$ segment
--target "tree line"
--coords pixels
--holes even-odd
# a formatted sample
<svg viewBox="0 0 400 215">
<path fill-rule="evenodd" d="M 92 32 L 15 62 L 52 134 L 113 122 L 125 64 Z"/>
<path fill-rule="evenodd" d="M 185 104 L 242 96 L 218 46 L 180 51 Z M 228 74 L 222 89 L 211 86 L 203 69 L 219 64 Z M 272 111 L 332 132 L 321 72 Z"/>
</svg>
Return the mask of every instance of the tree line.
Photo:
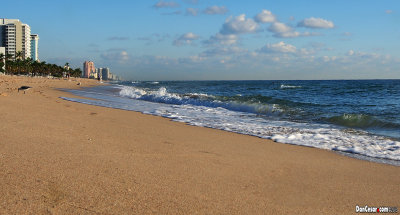
<svg viewBox="0 0 400 215">
<path fill-rule="evenodd" d="M 42 62 L 34 61 L 30 58 L 23 59 L 23 52 L 20 51 L 16 53 L 15 58 L 10 54 L 6 54 L 0 53 L 0 72 L 11 75 L 21 75 L 40 76 L 44 76 L 63 77 L 67 76 L 76 77 L 80 77 L 83 71 L 79 68 L 73 69 L 69 67 L 69 63 L 66 63 L 64 67 L 54 64 L 47 63 L 44 61 Z M 5 63 L 5 69 L 3 67 Z"/>
</svg>

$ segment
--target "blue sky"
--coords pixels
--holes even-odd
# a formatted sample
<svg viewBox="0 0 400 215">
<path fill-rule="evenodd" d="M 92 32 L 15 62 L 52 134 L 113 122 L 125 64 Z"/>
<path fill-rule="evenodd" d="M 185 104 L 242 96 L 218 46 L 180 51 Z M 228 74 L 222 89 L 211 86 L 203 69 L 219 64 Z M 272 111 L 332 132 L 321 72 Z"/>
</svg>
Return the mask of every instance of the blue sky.
<svg viewBox="0 0 400 215">
<path fill-rule="evenodd" d="M 68 1 L 52 0 L 30 1 L 21 0 L 1 2 L 0 10 L 1 18 L 16 18 L 30 25 L 32 33 L 39 33 L 39 56 L 42 61 L 63 65 L 67 61 L 74 67 L 82 67 L 83 60 L 93 60 L 96 67 L 110 67 L 111 71 L 127 79 L 136 80 L 192 80 L 287 79 L 347 79 L 400 78 L 400 0 L 308 1 L 283 0 L 279 1 L 252 0 L 246 1 L 170 0 L 100 1 L 102 0 Z"/>
</svg>

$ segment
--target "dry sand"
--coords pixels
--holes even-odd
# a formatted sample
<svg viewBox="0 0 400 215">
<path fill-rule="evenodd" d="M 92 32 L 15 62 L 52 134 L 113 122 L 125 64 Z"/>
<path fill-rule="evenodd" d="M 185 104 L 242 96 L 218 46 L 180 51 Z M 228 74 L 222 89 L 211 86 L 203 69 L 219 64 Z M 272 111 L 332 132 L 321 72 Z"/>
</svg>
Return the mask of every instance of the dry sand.
<svg viewBox="0 0 400 215">
<path fill-rule="evenodd" d="M 163 118 L 133 112 L 86 105 L 62 100 L 60 96 L 72 96 L 53 88 L 77 88 L 77 82 L 82 82 L 82 86 L 97 85 L 96 81 L 79 79 L 65 80 L 20 77 L 0 76 L 0 214 L 355 214 L 355 205 L 386 206 L 400 206 L 400 167 L 359 160 L 339 155 L 325 150 L 282 144 L 259 138 L 211 129 L 190 126 Z M 26 94 L 15 90 L 22 85 L 33 86 Z"/>
</svg>

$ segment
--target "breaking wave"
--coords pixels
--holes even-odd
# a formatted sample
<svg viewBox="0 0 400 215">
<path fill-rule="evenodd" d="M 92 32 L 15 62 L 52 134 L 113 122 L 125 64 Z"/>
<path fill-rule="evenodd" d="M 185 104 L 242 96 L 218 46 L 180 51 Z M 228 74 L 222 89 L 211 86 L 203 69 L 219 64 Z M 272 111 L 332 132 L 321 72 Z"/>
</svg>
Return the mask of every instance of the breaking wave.
<svg viewBox="0 0 400 215">
<path fill-rule="evenodd" d="M 202 106 L 216 108 L 224 108 L 230 110 L 257 114 L 261 114 L 271 116 L 284 114 L 285 109 L 278 104 L 268 104 L 261 101 L 264 98 L 248 98 L 240 96 L 229 97 L 219 96 L 220 97 L 199 93 L 181 94 L 173 93 L 169 93 L 165 87 L 161 87 L 156 91 L 142 89 L 134 87 L 126 86 L 121 87 L 120 95 L 122 96 L 140 100 L 169 104 L 180 105 L 189 105 Z"/>
<path fill-rule="evenodd" d="M 371 128 L 399 128 L 400 130 L 400 125 L 395 123 L 387 122 L 379 120 L 372 116 L 364 114 L 344 114 L 339 116 L 335 116 L 328 118 L 328 121 L 334 124 L 352 128 L 364 128 L 362 129 Z"/>
</svg>

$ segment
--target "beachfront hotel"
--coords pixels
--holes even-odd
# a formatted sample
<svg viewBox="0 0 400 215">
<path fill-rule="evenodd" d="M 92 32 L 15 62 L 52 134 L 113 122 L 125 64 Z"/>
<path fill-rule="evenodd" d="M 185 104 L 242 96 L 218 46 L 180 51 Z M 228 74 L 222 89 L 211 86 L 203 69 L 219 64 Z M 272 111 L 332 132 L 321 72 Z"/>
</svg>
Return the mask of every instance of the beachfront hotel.
<svg viewBox="0 0 400 215">
<path fill-rule="evenodd" d="M 97 74 L 94 64 L 94 62 L 90 61 L 85 61 L 83 64 L 83 72 L 82 77 L 85 78 L 97 78 Z"/>
<path fill-rule="evenodd" d="M 31 34 L 30 37 L 30 45 L 31 57 L 33 61 L 39 61 L 38 46 L 39 38 L 38 34 Z"/>
<path fill-rule="evenodd" d="M 31 57 L 31 42 L 30 37 L 31 33 L 30 26 L 26 24 L 23 24 L 21 25 L 22 29 L 22 46 L 23 58 L 26 59 L 29 57 Z"/>
<path fill-rule="evenodd" d="M 6 54 L 10 54 L 15 59 L 17 51 L 23 53 L 22 57 L 25 59 L 31 57 L 31 43 L 30 26 L 21 22 L 20 20 L 16 19 L 6 19 L 2 18 L 0 21 L 0 46 L 6 48 Z"/>
</svg>

